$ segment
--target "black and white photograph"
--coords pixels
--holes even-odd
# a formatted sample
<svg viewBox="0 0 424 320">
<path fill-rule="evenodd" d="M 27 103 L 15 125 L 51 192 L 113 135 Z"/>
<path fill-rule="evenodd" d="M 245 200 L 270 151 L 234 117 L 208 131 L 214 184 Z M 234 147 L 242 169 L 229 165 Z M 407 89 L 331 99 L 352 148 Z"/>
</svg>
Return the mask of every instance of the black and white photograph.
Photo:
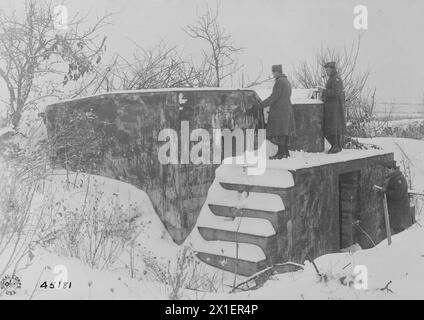
<svg viewBox="0 0 424 320">
<path fill-rule="evenodd" d="M 253 317 L 264 311 L 263 300 L 424 300 L 424 0 L 66 0 L 0 0 L 0 300 L 148 300 L 163 301 L 153 318 Z"/>
</svg>

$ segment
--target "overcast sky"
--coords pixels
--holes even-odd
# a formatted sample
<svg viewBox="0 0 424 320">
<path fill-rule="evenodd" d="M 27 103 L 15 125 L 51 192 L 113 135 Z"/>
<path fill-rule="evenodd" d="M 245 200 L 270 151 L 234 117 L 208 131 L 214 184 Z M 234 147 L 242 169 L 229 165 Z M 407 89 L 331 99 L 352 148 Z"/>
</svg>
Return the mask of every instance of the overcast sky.
<svg viewBox="0 0 424 320">
<path fill-rule="evenodd" d="M 271 65 L 281 63 L 286 72 L 290 74 L 293 66 L 303 59 L 312 57 L 314 52 L 322 45 L 328 45 L 340 48 L 351 43 L 358 35 L 358 31 L 353 28 L 354 10 L 355 5 L 365 5 L 368 9 L 368 30 L 363 31 L 360 59 L 360 68 L 370 67 L 372 72 L 369 83 L 376 87 L 379 99 L 410 98 L 423 98 L 424 91 L 424 1 L 420 0 L 318 0 L 221 0 L 220 21 L 238 45 L 246 49 L 240 57 L 247 73 L 254 77 L 260 70 L 262 64 L 268 74 Z M 66 2 L 70 16 L 76 11 L 89 10 L 92 18 L 107 11 L 116 12 L 112 19 L 113 25 L 107 28 L 109 53 L 117 51 L 124 55 L 129 55 L 133 48 L 130 39 L 146 47 L 154 45 L 161 39 L 165 39 L 172 45 L 177 45 L 187 53 L 197 54 L 204 43 L 190 39 L 181 28 L 195 21 L 197 14 L 203 12 L 207 2 L 214 8 L 216 1 L 179 0 L 70 0 Z M 1 8 L 19 5 L 18 1 L 0 0 Z"/>
</svg>

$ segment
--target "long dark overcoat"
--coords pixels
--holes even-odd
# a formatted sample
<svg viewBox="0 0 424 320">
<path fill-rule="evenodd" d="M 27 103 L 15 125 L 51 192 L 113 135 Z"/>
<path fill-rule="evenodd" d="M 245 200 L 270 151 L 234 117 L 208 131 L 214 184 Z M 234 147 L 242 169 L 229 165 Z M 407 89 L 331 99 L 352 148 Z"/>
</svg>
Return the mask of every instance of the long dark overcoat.
<svg viewBox="0 0 424 320">
<path fill-rule="evenodd" d="M 327 137 L 331 135 L 341 135 L 346 133 L 345 108 L 345 97 L 343 83 L 341 79 L 337 73 L 334 71 L 327 81 L 325 90 L 323 90 L 324 110 L 324 135 Z"/>
<path fill-rule="evenodd" d="M 266 99 L 260 103 L 260 107 L 262 108 L 270 106 L 270 110 L 268 118 L 267 128 L 267 137 L 273 137 L 286 135 L 287 136 L 295 136 L 294 112 L 291 103 L 291 86 L 285 74 L 276 79 L 273 87 L 272 94 Z"/>
<path fill-rule="evenodd" d="M 388 176 L 385 181 L 386 194 L 391 228 L 397 233 L 405 229 L 411 225 L 412 221 L 410 211 L 410 207 L 407 182 L 405 176 L 398 170 Z"/>
</svg>

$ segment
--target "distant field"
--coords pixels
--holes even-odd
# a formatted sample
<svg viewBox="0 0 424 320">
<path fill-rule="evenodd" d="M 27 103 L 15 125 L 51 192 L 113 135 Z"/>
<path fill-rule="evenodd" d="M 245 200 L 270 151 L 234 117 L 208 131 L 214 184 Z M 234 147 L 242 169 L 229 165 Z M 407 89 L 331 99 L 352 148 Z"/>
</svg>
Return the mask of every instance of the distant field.
<svg viewBox="0 0 424 320">
<path fill-rule="evenodd" d="M 393 119 L 415 119 L 424 118 L 424 105 L 419 103 L 376 103 L 376 113 L 378 118 L 385 118 L 389 116 Z"/>
</svg>

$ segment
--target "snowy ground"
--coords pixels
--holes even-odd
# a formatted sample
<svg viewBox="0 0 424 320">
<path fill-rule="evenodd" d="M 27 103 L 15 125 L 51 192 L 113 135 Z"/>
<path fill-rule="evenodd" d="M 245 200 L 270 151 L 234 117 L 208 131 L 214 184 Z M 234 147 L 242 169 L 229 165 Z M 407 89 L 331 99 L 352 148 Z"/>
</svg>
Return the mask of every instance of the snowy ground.
<svg viewBox="0 0 424 320">
<path fill-rule="evenodd" d="M 389 247 L 385 240 L 374 248 L 353 253 L 342 253 L 326 255 L 318 258 L 315 262 L 322 276 L 319 277 L 311 263 L 305 261 L 305 270 L 297 272 L 274 276 L 262 287 L 254 291 L 229 294 L 230 288 L 222 286 L 213 293 L 200 293 L 196 291 L 185 290 L 181 298 L 188 299 L 354 299 L 389 299 L 424 298 L 424 228 L 421 227 L 423 214 L 420 210 L 423 202 L 417 202 L 418 218 L 421 223 L 413 226 L 408 230 L 393 237 L 393 244 Z M 17 272 L 23 287 L 14 295 L 1 295 L 1 299 L 168 299 L 172 288 L 143 272 L 143 266 L 139 266 L 138 275 L 131 278 L 128 273 L 129 256 L 124 254 L 118 263 L 111 270 L 101 271 L 92 268 L 75 258 L 69 258 L 40 248 L 34 251 L 34 256 L 25 267 Z M 145 193 L 132 186 L 106 178 L 93 177 L 98 181 L 97 186 L 104 194 L 105 200 L 117 195 L 126 208 L 131 204 L 140 213 L 146 229 L 136 240 L 142 244 L 142 252 L 154 254 L 157 260 L 166 265 L 167 261 L 174 263 L 181 248 L 177 246 L 171 241 Z M 378 139 L 361 139 L 365 142 L 380 145 L 386 150 L 395 152 L 395 156 L 402 168 L 408 168 L 412 181 L 412 189 L 424 190 L 424 142 L 410 139 L 376 138 Z M 63 191 L 61 184 L 64 180 L 63 172 L 51 178 L 52 185 L 56 187 L 56 194 L 67 195 L 69 205 L 80 205 L 84 198 L 84 191 Z M 341 283 L 341 279 L 346 283 L 355 282 L 355 266 L 365 266 L 367 273 L 367 290 L 361 290 Z M 48 289 L 40 288 L 40 284 L 44 281 L 50 282 L 56 278 L 65 276 L 72 284 L 71 289 Z M 198 269 L 212 277 L 217 270 L 203 265 Z M 84 184 L 87 180 L 86 176 L 80 174 L 77 180 Z M 65 266 L 68 274 L 64 274 L 61 266 Z M 389 290 L 382 290 L 390 281 Z M 71 176 L 69 180 L 74 181 L 75 176 Z"/>
<path fill-rule="evenodd" d="M 409 229 L 392 237 L 393 244 L 389 247 L 386 240 L 374 248 L 353 252 L 324 255 L 316 259 L 315 262 L 322 276 L 318 276 L 316 270 L 310 262 L 306 261 L 304 271 L 275 276 L 262 287 L 254 291 L 231 294 L 209 294 L 204 298 L 211 299 L 424 299 L 424 256 L 423 199 L 416 200 L 418 222 Z M 361 142 L 379 145 L 386 151 L 395 152 L 395 158 L 402 169 L 407 169 L 412 181 L 411 189 L 424 191 L 424 142 L 411 139 L 377 138 L 373 139 L 360 139 Z M 362 283 L 368 287 L 365 291 L 360 283 L 361 276 L 356 276 L 362 270 L 365 279 Z M 382 290 L 387 285 L 388 290 Z"/>
<path fill-rule="evenodd" d="M 244 292 L 233 294 L 212 294 L 204 297 L 208 299 L 424 299 L 424 228 L 414 224 L 409 230 L 397 235 L 392 238 L 393 242 L 390 248 L 385 240 L 374 248 L 353 253 L 341 253 L 325 255 L 314 260 L 321 274 L 326 275 L 327 279 L 319 277 L 311 263 L 305 262 L 305 270 L 275 276 L 262 287 L 254 291 Z M 354 273 L 359 273 L 363 265 L 367 273 L 367 290 L 355 289 L 355 283 L 359 284 L 360 277 L 355 279 Z M 352 280 L 354 284 L 350 286 L 341 284 L 342 277 L 346 277 L 345 284 Z M 392 282 L 388 287 L 393 293 L 383 289 L 391 280 Z"/>
</svg>

